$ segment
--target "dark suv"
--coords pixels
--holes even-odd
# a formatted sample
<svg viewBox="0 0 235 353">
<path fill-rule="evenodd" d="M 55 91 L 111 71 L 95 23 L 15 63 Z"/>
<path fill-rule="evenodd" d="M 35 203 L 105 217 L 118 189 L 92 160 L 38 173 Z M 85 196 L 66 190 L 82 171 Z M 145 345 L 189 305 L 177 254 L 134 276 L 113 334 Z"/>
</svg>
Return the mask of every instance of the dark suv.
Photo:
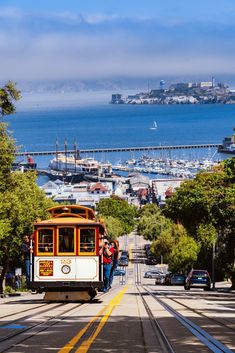
<svg viewBox="0 0 235 353">
<path fill-rule="evenodd" d="M 211 286 L 211 281 L 210 276 L 207 270 L 191 270 L 187 277 L 185 281 L 185 287 L 184 285 L 185 290 L 190 290 L 190 288 L 202 288 L 205 290 L 210 290 Z"/>
</svg>

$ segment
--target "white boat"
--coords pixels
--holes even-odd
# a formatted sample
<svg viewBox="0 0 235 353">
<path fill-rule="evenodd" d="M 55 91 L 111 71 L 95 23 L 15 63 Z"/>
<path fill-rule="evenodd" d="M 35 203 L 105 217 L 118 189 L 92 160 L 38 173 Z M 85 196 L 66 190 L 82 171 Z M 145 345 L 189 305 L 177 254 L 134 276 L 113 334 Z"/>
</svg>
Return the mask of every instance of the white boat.
<svg viewBox="0 0 235 353">
<path fill-rule="evenodd" d="M 60 153 L 55 157 L 51 160 L 49 164 L 49 173 L 52 174 L 59 173 L 63 176 L 71 174 L 71 176 L 76 175 L 98 175 L 96 176 L 110 175 L 112 172 L 112 167 L 111 163 L 103 163 L 99 162 L 93 158 L 76 159 L 74 155 L 67 155 Z"/>
<path fill-rule="evenodd" d="M 153 121 L 153 123 L 152 127 L 148 128 L 151 130 L 156 130 L 157 128 L 157 122 L 155 121 Z"/>
</svg>

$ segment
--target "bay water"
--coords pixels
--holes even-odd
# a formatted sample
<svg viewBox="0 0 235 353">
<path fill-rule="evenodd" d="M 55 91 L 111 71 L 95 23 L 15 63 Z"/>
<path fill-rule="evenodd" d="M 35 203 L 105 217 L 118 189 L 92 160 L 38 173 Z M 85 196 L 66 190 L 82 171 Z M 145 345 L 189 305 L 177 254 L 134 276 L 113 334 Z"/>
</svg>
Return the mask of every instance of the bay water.
<svg viewBox="0 0 235 353">
<path fill-rule="evenodd" d="M 55 150 L 55 144 L 58 139 L 59 150 L 64 150 L 64 144 L 67 139 L 68 149 L 72 149 L 75 140 L 79 149 L 107 148 L 124 147 L 172 145 L 207 144 L 220 144 L 225 136 L 231 136 L 235 125 L 235 105 L 220 105 L 216 104 L 208 105 L 115 105 L 109 104 L 111 97 L 111 92 L 98 93 L 90 92 L 82 94 L 60 94 L 54 95 L 44 94 L 28 96 L 17 105 L 17 113 L 6 118 L 6 120 L 20 149 L 27 152 Z M 218 154 L 216 150 L 204 149 L 200 150 L 179 150 L 159 152 L 149 152 L 149 154 L 164 157 L 189 159 L 206 158 L 220 159 L 228 158 L 228 155 Z M 114 163 L 122 162 L 129 158 L 135 158 L 144 152 L 129 153 L 120 152 L 116 153 L 102 153 L 91 156 L 102 161 L 110 161 Z M 40 168 L 46 168 L 52 156 L 35 157 L 35 160 Z M 157 130 L 151 130 L 152 121 L 157 121 Z"/>
</svg>

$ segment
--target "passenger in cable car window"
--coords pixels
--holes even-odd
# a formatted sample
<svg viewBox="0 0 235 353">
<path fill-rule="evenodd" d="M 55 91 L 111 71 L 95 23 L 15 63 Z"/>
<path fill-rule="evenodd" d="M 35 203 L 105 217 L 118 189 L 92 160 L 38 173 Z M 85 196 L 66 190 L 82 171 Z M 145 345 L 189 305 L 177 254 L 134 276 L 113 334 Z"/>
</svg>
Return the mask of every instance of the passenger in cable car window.
<svg viewBox="0 0 235 353">
<path fill-rule="evenodd" d="M 63 253 L 70 252 L 74 252 L 74 239 L 68 236 L 64 235 L 61 238 L 60 236 L 59 243 L 59 252 L 65 252 Z"/>
<path fill-rule="evenodd" d="M 88 252 L 89 250 L 87 245 L 85 244 L 81 244 L 80 251 L 81 252 Z"/>
<path fill-rule="evenodd" d="M 46 244 L 44 249 L 46 253 L 47 252 L 52 252 L 53 250 L 53 244 L 49 243 L 47 244 Z"/>
<path fill-rule="evenodd" d="M 62 237 L 61 239 L 60 237 L 59 251 L 62 252 L 67 252 L 68 250 L 68 248 L 65 241 L 64 237 Z"/>
</svg>

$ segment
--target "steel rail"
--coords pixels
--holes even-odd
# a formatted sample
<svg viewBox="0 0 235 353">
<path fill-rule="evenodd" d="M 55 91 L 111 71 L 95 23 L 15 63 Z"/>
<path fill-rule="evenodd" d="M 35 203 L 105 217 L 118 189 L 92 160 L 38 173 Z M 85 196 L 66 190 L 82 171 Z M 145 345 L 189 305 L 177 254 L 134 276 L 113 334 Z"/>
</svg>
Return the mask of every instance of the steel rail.
<svg viewBox="0 0 235 353">
<path fill-rule="evenodd" d="M 58 321 L 63 320 L 65 319 L 64 314 L 68 313 L 73 310 L 83 306 L 83 308 L 85 304 L 81 303 L 80 304 L 76 304 L 73 308 L 64 310 L 64 311 L 45 320 L 43 322 L 37 323 L 23 329 L 19 332 L 15 332 L 13 333 L 0 338 L 0 343 L 8 341 L 18 336 L 19 337 L 19 339 L 22 334 L 27 332 L 28 334 L 18 341 L 11 344 L 7 347 L 5 348 L 1 348 L 0 346 L 0 351 L 1 353 L 9 350 L 9 349 L 17 344 L 21 343 L 43 331 L 48 329 L 48 327 L 51 327 L 55 325 Z M 65 306 L 69 303 L 62 303 L 52 308 L 52 310 L 53 310 L 61 306 Z M 30 317 L 31 318 L 38 315 L 43 313 L 44 312 L 48 312 L 48 308 L 47 310 L 37 312 L 35 315 L 31 316 Z M 40 329 L 35 332 L 30 333 L 34 328 L 38 329 Z M 24 319 L 30 318 L 28 317 L 28 316 L 23 318 Z M 22 321 L 22 318 L 17 320 L 18 321 Z M 17 321 L 12 321 L 15 322 Z"/>
<path fill-rule="evenodd" d="M 181 303 L 179 300 L 172 298 L 165 294 L 164 295 L 166 298 L 171 300 L 179 304 L 189 310 L 205 318 L 217 323 L 221 326 L 223 326 L 232 331 L 235 331 L 235 329 L 226 324 L 215 318 L 212 318 L 204 314 L 196 309 L 194 309 L 185 304 Z M 230 321 L 227 319 L 223 319 L 227 322 L 231 324 L 233 324 L 234 323 Z M 204 299 L 203 297 L 200 298 Z M 234 309 L 231 310 L 235 311 Z"/>
<path fill-rule="evenodd" d="M 175 353 L 175 352 L 168 339 L 165 334 L 165 333 L 154 316 L 147 302 L 141 292 L 139 288 L 139 286 L 136 285 L 136 287 L 139 293 L 141 299 L 148 315 L 152 326 L 156 336 L 159 342 L 162 349 L 162 353 Z M 146 292 L 147 291 L 142 285 L 141 287 L 144 288 Z"/>
<path fill-rule="evenodd" d="M 17 315 L 23 313 L 34 310 L 35 309 L 39 308 L 43 307 L 42 308 L 48 305 L 48 303 L 42 303 L 42 305 L 38 305 L 33 307 L 33 308 L 24 309 L 16 312 L 1 316 L 0 315 L 0 320 L 5 318 L 9 318 L 8 317 Z M 5 302 L 4 304 L 6 304 Z M 12 320 L 11 322 L 13 322 Z M 1 328 L 1 324 L 0 326 Z"/>
<path fill-rule="evenodd" d="M 195 324 L 190 320 L 185 317 L 178 312 L 169 305 L 159 298 L 158 298 L 150 291 L 145 287 L 143 286 L 144 289 L 160 304 L 172 315 L 186 328 L 194 335 L 213 352 L 216 353 L 232 353 L 232 350 L 231 350 L 213 337 L 204 330 L 199 326 Z"/>
</svg>

